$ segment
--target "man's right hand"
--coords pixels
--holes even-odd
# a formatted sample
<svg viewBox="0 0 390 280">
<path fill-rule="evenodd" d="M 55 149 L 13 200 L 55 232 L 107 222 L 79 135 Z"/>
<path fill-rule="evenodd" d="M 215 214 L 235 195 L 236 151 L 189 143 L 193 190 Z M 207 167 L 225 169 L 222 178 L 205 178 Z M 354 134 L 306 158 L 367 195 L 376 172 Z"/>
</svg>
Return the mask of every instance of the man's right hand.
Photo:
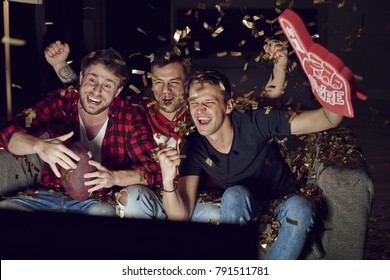
<svg viewBox="0 0 390 280">
<path fill-rule="evenodd" d="M 61 175 L 56 164 L 60 166 L 65 169 L 75 169 L 77 166 L 75 162 L 80 160 L 79 156 L 75 154 L 72 150 L 66 147 L 63 142 L 72 137 L 73 133 L 74 132 L 70 132 L 70 133 L 54 138 L 49 139 L 41 141 L 37 143 L 36 150 L 37 153 L 42 160 L 49 164 L 51 168 L 57 177 L 60 179 Z"/>
<path fill-rule="evenodd" d="M 57 40 L 53 43 L 52 43 L 47 47 L 46 48 L 44 52 L 45 57 L 48 63 L 54 67 L 55 69 L 59 67 L 63 66 L 67 64 L 66 60 L 70 52 L 70 49 L 68 44 Z"/>
<path fill-rule="evenodd" d="M 175 148 L 169 147 L 167 147 L 160 150 L 157 155 L 159 160 L 161 169 L 163 184 L 165 184 L 165 182 L 174 182 L 175 178 L 177 175 L 177 169 L 180 164 L 181 158 L 181 156 Z"/>
</svg>

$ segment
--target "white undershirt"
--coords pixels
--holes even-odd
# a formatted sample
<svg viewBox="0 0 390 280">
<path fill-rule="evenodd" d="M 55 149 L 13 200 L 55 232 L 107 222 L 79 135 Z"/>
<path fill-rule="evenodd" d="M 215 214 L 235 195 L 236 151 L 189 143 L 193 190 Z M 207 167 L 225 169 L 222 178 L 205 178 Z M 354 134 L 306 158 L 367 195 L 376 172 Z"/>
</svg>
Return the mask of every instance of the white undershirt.
<svg viewBox="0 0 390 280">
<path fill-rule="evenodd" d="M 101 162 L 101 150 L 102 144 L 105 134 L 108 122 L 108 117 L 107 119 L 93 140 L 88 140 L 88 139 L 85 127 L 83 122 L 80 116 L 79 115 L 80 125 L 80 140 L 83 145 L 87 148 L 89 149 L 93 156 L 93 159 L 98 162 Z"/>
</svg>

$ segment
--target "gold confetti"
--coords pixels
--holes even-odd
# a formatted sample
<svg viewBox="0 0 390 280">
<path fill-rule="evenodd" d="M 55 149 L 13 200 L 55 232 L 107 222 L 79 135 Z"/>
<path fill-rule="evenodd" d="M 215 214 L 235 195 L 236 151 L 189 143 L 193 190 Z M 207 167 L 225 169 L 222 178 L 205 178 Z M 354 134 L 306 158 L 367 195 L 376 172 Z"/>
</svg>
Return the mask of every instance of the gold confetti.
<svg viewBox="0 0 390 280">
<path fill-rule="evenodd" d="M 221 82 L 223 81 L 219 81 L 219 84 L 220 90 L 223 94 L 225 91 L 225 87 L 223 83 Z"/>
<path fill-rule="evenodd" d="M 8 37 L 3 37 L 1 41 L 4 44 L 8 44 L 14 46 L 24 46 L 26 43 L 26 41 L 21 39 L 19 39 Z"/>
<path fill-rule="evenodd" d="M 45 22 L 44 25 L 48 26 L 49 25 L 54 25 L 54 22 Z"/>
<path fill-rule="evenodd" d="M 126 62 L 122 60 L 118 59 L 114 59 L 114 62 L 117 64 L 122 65 L 126 65 Z"/>
<path fill-rule="evenodd" d="M 218 5 L 215 5 L 215 7 L 219 13 L 222 17 L 226 14 L 225 13 L 222 9 L 220 5 L 216 4 Z"/>
<path fill-rule="evenodd" d="M 196 51 L 200 51 L 200 48 L 199 41 L 195 41 L 194 43 L 194 47 Z"/>
<path fill-rule="evenodd" d="M 272 20 L 268 19 L 265 21 L 267 24 L 274 24 L 277 20 L 277 18 L 276 18 Z"/>
<path fill-rule="evenodd" d="M 160 41 L 164 41 L 165 42 L 166 41 L 166 37 L 161 35 L 158 35 L 158 40 Z"/>
<path fill-rule="evenodd" d="M 146 87 L 148 86 L 148 84 L 147 80 L 146 75 L 142 75 L 143 86 Z"/>
<path fill-rule="evenodd" d="M 15 88 L 22 89 L 22 87 L 20 85 L 12 83 L 11 86 L 11 87 Z"/>
<path fill-rule="evenodd" d="M 213 165 L 213 161 L 209 158 L 206 159 L 206 164 L 210 166 L 211 168 Z"/>
<path fill-rule="evenodd" d="M 248 20 L 244 18 L 242 21 L 242 24 L 248 28 L 251 29 L 253 29 L 254 25 L 254 23 L 250 21 L 248 21 Z"/>
<path fill-rule="evenodd" d="M 227 51 L 223 51 L 225 52 L 217 52 L 217 57 L 223 57 L 227 55 Z"/>
<path fill-rule="evenodd" d="M 94 57 L 96 54 L 96 53 L 97 52 L 93 51 L 89 54 L 88 58 L 90 58 L 90 59 Z"/>
<path fill-rule="evenodd" d="M 246 40 L 241 40 L 243 41 L 239 42 L 238 47 L 242 47 L 246 42 Z"/>
<path fill-rule="evenodd" d="M 190 9 L 183 15 L 188 16 L 192 14 L 192 9 Z"/>
<path fill-rule="evenodd" d="M 312 38 L 313 39 L 317 39 L 321 36 L 319 34 L 315 34 L 311 36 Z"/>
<path fill-rule="evenodd" d="M 142 28 L 138 27 L 137 26 L 136 30 L 141 33 L 145 35 L 146 37 L 147 35 L 147 34 Z"/>
<path fill-rule="evenodd" d="M 141 182 L 145 182 L 146 181 L 144 171 L 140 170 L 139 173 L 139 181 Z"/>
<path fill-rule="evenodd" d="M 207 22 L 205 22 L 204 21 L 203 26 L 206 30 L 210 30 L 210 28 L 211 28 Z"/>
<path fill-rule="evenodd" d="M 279 30 L 275 32 L 276 37 L 278 35 L 280 35 L 284 33 L 284 31 L 283 30 Z"/>
<path fill-rule="evenodd" d="M 157 76 L 149 72 L 147 73 L 147 77 L 153 80 L 157 80 L 159 78 Z"/>
<path fill-rule="evenodd" d="M 25 117 L 25 126 L 27 127 L 31 127 L 32 120 L 35 118 L 36 118 L 36 114 L 34 110 L 31 108 L 28 109 L 24 111 Z"/>
<path fill-rule="evenodd" d="M 264 106 L 265 112 L 265 114 L 268 115 L 272 109 L 272 107 L 270 106 L 266 106 L 265 108 Z"/>
<path fill-rule="evenodd" d="M 145 58 L 148 58 L 151 64 L 154 60 L 154 53 L 149 54 L 151 55 L 146 55 Z"/>
<path fill-rule="evenodd" d="M 211 36 L 215 38 L 216 37 L 224 31 L 224 29 L 221 25 L 218 29 L 213 32 Z"/>
<path fill-rule="evenodd" d="M 355 74 L 354 73 L 354 78 L 359 81 L 363 81 L 363 76 Z"/>
<path fill-rule="evenodd" d="M 140 94 L 141 92 L 137 87 L 132 84 L 128 86 L 130 87 L 129 88 L 135 92 L 136 94 Z"/>
<path fill-rule="evenodd" d="M 264 30 L 260 31 L 259 31 L 253 34 L 253 37 L 256 38 L 257 38 L 264 35 Z"/>
<path fill-rule="evenodd" d="M 182 31 L 181 38 L 185 38 L 188 37 L 188 36 L 191 31 L 190 27 L 186 26 L 184 30 Z"/>
<path fill-rule="evenodd" d="M 248 62 L 247 62 L 244 64 L 243 71 L 246 71 L 248 66 Z"/>
<path fill-rule="evenodd" d="M 139 52 L 137 53 L 133 53 L 128 56 L 129 59 L 133 57 L 134 56 L 140 55 L 143 54 Z"/>
<path fill-rule="evenodd" d="M 241 84 L 245 83 L 248 79 L 246 75 L 243 75 L 240 79 L 240 84 Z"/>
<path fill-rule="evenodd" d="M 141 75 L 142 75 L 146 72 L 142 70 L 132 69 L 132 74 Z"/>
<path fill-rule="evenodd" d="M 177 43 L 177 41 L 178 43 L 181 37 L 182 31 L 180 30 L 176 30 L 176 31 L 173 37 L 175 42 Z"/>
<path fill-rule="evenodd" d="M 251 96 L 254 92 L 254 90 L 251 90 L 251 91 L 245 94 L 242 95 L 246 98 L 247 98 Z"/>
<path fill-rule="evenodd" d="M 327 4 L 332 2 L 329 0 L 313 0 L 313 4 Z"/>
<path fill-rule="evenodd" d="M 198 97 L 199 99 L 199 95 L 196 93 L 188 97 L 187 101 L 190 102 L 197 99 Z"/>
<path fill-rule="evenodd" d="M 242 53 L 241 52 L 237 52 L 234 51 L 230 52 L 231 56 L 235 57 L 242 56 Z"/>
<path fill-rule="evenodd" d="M 173 49 L 176 55 L 181 56 L 181 52 L 179 48 L 176 46 L 174 46 Z"/>
</svg>

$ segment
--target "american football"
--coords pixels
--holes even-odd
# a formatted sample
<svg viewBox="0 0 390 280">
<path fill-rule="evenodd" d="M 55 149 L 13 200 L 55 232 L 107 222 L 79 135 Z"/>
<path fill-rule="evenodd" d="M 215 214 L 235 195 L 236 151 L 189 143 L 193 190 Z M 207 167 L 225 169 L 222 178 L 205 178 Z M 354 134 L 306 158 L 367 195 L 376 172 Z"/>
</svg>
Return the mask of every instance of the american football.
<svg viewBox="0 0 390 280">
<path fill-rule="evenodd" d="M 79 162 L 78 160 L 76 169 L 64 170 L 66 169 L 61 168 L 61 172 L 62 182 L 65 189 L 69 195 L 73 198 L 78 201 L 82 201 L 86 200 L 89 196 L 88 189 L 93 186 L 84 186 L 85 181 L 84 174 L 87 173 L 96 171 L 96 168 L 93 166 L 88 164 L 88 160 L 92 159 L 92 155 L 88 149 L 84 145 L 79 142 L 75 142 L 71 145 L 70 149 L 81 158 Z"/>
</svg>

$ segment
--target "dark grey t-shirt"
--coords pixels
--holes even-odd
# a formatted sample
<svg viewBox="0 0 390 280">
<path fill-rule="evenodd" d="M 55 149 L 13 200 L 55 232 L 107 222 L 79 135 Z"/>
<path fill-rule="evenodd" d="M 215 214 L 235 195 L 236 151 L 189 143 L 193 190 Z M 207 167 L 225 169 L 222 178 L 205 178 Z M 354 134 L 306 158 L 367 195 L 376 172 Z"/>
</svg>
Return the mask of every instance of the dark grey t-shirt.
<svg viewBox="0 0 390 280">
<path fill-rule="evenodd" d="M 218 187 L 225 188 L 239 184 L 247 187 L 257 196 L 262 199 L 270 199 L 279 197 L 295 191 L 297 186 L 292 173 L 290 169 L 281 155 L 277 143 L 273 142 L 273 137 L 277 135 L 291 135 L 291 129 L 288 119 L 284 111 L 274 109 L 270 110 L 263 109 L 242 113 L 234 110 L 231 115 L 234 132 L 233 143 L 229 154 L 223 154 L 214 149 L 209 143 L 205 137 L 200 135 L 197 131 L 191 133 L 188 137 L 182 153 L 186 155 L 186 159 L 182 159 L 179 169 L 180 176 L 195 175 L 200 175 L 205 172 L 212 177 Z"/>
</svg>

